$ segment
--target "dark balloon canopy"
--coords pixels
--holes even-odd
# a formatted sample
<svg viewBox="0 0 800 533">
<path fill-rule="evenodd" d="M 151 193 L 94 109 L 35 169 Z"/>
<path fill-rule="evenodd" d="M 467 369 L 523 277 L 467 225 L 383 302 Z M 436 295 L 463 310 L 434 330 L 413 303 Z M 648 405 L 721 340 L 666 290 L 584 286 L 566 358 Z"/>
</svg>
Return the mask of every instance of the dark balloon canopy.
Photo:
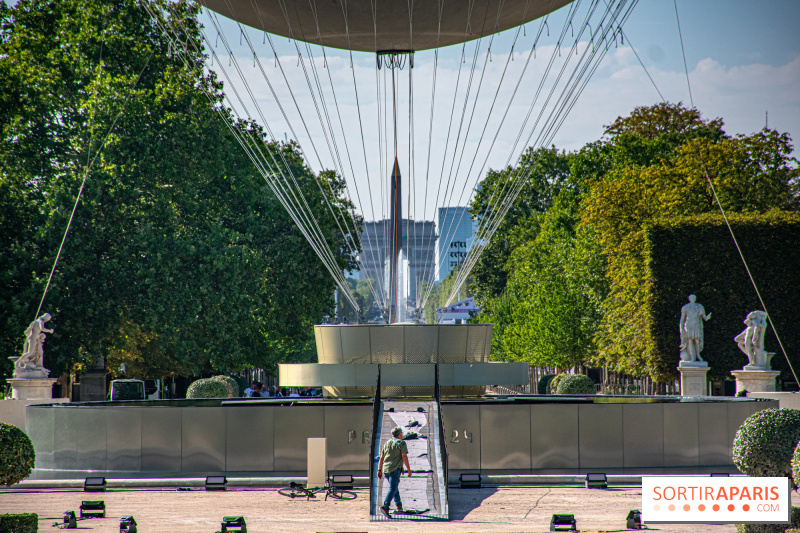
<svg viewBox="0 0 800 533">
<path fill-rule="evenodd" d="M 536 19 L 569 4 L 572 0 L 427 0 L 412 2 L 397 0 L 198 0 L 205 6 L 221 15 L 266 32 L 328 47 L 369 52 L 423 50 L 458 44 L 512 28 Z"/>
</svg>

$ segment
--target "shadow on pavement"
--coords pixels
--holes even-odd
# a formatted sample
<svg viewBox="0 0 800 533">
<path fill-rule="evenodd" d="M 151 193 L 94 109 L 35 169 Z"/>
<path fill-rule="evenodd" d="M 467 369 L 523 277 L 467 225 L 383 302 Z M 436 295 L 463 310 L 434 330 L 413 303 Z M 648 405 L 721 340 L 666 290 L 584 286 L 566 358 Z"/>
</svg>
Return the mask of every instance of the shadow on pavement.
<svg viewBox="0 0 800 533">
<path fill-rule="evenodd" d="M 450 520 L 462 520 L 473 510 L 479 507 L 483 501 L 497 492 L 497 487 L 469 489 L 462 489 L 450 487 L 449 492 L 449 512 Z"/>
</svg>

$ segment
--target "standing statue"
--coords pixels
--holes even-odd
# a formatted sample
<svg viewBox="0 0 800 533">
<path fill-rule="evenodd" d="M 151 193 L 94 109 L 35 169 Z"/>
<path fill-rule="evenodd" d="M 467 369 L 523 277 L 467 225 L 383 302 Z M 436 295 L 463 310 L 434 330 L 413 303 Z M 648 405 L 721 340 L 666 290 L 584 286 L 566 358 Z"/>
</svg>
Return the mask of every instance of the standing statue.
<svg viewBox="0 0 800 533">
<path fill-rule="evenodd" d="M 681 341 L 680 350 L 680 358 L 682 362 L 705 361 L 700 357 L 700 353 L 703 349 L 704 336 L 703 329 L 703 321 L 708 321 L 711 317 L 711 313 L 706 314 L 702 305 L 696 302 L 696 296 L 692 294 L 688 296 L 689 303 L 682 307 L 679 328 Z"/>
<path fill-rule="evenodd" d="M 43 365 L 43 344 L 47 333 L 52 333 L 53 329 L 46 329 L 45 324 L 52 318 L 50 314 L 45 313 L 30 324 L 25 332 L 26 338 L 23 349 L 23 355 L 15 362 L 14 377 L 32 377 L 49 377 L 49 371 Z"/>
<path fill-rule="evenodd" d="M 771 359 L 774 354 L 764 351 L 764 336 L 767 324 L 767 314 L 763 311 L 751 311 L 746 317 L 744 321 L 747 327 L 738 335 L 734 339 L 740 350 L 749 358 L 749 363 L 744 368 L 744 370 L 771 370 Z"/>
</svg>

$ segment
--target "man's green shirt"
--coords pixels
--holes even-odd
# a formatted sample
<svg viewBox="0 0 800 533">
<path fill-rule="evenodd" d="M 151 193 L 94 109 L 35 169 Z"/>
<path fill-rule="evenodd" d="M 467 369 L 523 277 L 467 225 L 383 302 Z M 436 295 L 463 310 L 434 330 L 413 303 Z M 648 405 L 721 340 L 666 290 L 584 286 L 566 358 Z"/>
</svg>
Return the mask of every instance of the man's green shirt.
<svg viewBox="0 0 800 533">
<path fill-rule="evenodd" d="M 384 457 L 383 470 L 384 474 L 388 474 L 403 466 L 402 455 L 408 453 L 407 445 L 405 441 L 392 438 L 383 445 L 381 449 L 381 457 Z"/>
</svg>

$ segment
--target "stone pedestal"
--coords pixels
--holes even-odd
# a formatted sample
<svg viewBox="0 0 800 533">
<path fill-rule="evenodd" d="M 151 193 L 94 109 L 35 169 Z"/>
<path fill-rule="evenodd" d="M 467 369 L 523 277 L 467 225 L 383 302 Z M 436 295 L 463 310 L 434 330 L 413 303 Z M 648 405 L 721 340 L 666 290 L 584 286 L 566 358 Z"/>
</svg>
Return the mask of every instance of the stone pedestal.
<svg viewBox="0 0 800 533">
<path fill-rule="evenodd" d="M 106 374 L 105 370 L 95 371 L 97 370 L 91 370 L 80 376 L 80 401 L 106 401 L 108 393 L 106 387 Z"/>
<path fill-rule="evenodd" d="M 13 378 L 8 380 L 12 388 L 12 398 L 18 400 L 41 399 L 52 400 L 52 386 L 58 380 L 54 378 Z"/>
<path fill-rule="evenodd" d="M 769 370 L 739 370 L 730 372 L 735 377 L 736 383 L 736 393 L 745 390 L 749 392 L 776 392 L 776 379 L 780 372 Z"/>
<path fill-rule="evenodd" d="M 681 391 L 681 396 L 704 396 L 708 394 L 707 377 L 706 377 L 709 370 L 707 363 L 698 361 L 694 362 L 688 362 L 684 361 L 679 364 L 678 369 L 681 375 L 680 383 Z"/>
</svg>

